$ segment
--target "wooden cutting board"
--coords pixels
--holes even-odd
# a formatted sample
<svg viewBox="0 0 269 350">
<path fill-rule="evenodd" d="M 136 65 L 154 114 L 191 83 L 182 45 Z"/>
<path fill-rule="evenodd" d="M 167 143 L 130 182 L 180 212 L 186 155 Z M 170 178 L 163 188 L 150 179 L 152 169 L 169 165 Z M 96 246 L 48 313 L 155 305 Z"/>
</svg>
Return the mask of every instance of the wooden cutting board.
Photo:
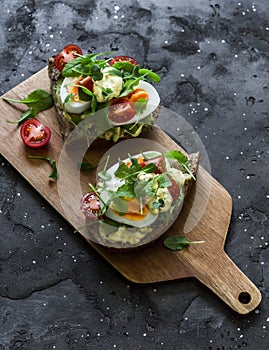
<svg viewBox="0 0 269 350">
<path fill-rule="evenodd" d="M 232 205 L 231 197 L 225 189 L 200 166 L 197 178 L 197 184 L 192 190 L 179 217 L 166 234 L 150 246 L 134 252 L 115 252 L 99 246 L 90 241 L 84 228 L 79 231 L 90 244 L 112 265 L 124 276 L 130 281 L 138 283 L 152 283 L 191 277 L 195 277 L 214 292 L 233 309 L 242 315 L 248 313 L 258 306 L 261 300 L 261 294 L 255 286 L 231 260 L 223 249 L 231 217 Z M 19 136 L 19 129 L 16 125 L 7 123 L 6 120 L 18 120 L 25 105 L 11 105 L 1 99 L 0 103 L 1 141 L 1 153 L 42 196 L 76 229 L 82 226 L 80 216 L 72 213 L 72 204 L 69 212 L 65 211 L 70 202 L 75 203 L 80 200 L 80 194 L 74 197 L 59 198 L 57 183 L 53 183 L 48 180 L 48 175 L 51 170 L 50 165 L 44 161 L 27 159 L 26 155 L 39 155 L 48 156 L 58 161 L 63 145 L 55 114 L 54 108 L 40 113 L 38 119 L 42 121 L 52 129 L 52 138 L 49 144 L 44 149 L 35 150 L 25 147 Z M 8 92 L 5 96 L 17 99 L 22 99 L 35 89 L 50 90 L 46 67 L 40 71 Z M 185 234 L 189 240 L 204 240 L 204 244 L 191 245 L 181 251 L 173 251 L 166 249 L 163 245 L 164 237 L 172 235 L 184 235 L 184 226 L 187 219 L 199 222 L 191 231 Z M 160 129 L 156 127 L 142 136 L 159 142 L 166 148 L 175 149 L 179 146 Z M 207 206 L 200 221 L 195 212 L 191 210 L 195 197 L 202 200 L 210 182 L 211 188 Z M 82 192 L 88 188 L 87 184 L 95 177 L 94 171 L 92 174 L 82 174 L 81 179 Z M 93 163 L 97 162 L 107 149 L 101 148 L 96 148 L 89 157 Z"/>
</svg>

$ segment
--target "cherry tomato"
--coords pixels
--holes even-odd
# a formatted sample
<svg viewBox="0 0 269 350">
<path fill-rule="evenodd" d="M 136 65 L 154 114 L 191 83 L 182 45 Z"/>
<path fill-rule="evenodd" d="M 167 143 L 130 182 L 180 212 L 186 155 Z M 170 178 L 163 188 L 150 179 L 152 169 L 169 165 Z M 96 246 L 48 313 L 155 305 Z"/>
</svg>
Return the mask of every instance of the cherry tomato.
<svg viewBox="0 0 269 350">
<path fill-rule="evenodd" d="M 54 60 L 54 64 L 56 68 L 60 71 L 64 68 L 65 64 L 71 61 L 77 57 L 76 53 L 77 54 L 82 55 L 82 51 L 77 45 L 73 44 L 68 44 L 70 45 L 65 46 L 63 50 L 55 56 Z"/>
<path fill-rule="evenodd" d="M 172 184 L 169 187 L 168 185 L 168 189 L 173 199 L 173 201 L 176 201 L 178 198 L 180 194 L 180 188 L 176 181 L 172 178 L 170 176 L 169 180 L 170 180 Z"/>
<path fill-rule="evenodd" d="M 155 173 L 164 173 L 166 170 L 165 163 L 162 156 L 156 156 L 156 157 L 146 160 L 144 160 L 144 164 L 147 165 L 153 163 L 155 164 L 157 169 L 156 169 Z"/>
<path fill-rule="evenodd" d="M 93 192 L 89 192 L 84 195 L 81 201 L 81 203 L 80 207 L 85 216 L 91 219 L 96 219 L 100 217 L 101 213 L 101 202 L 97 195 Z"/>
<path fill-rule="evenodd" d="M 126 124 L 135 116 L 136 112 L 133 106 L 133 103 L 129 103 L 126 99 L 122 98 L 120 99 L 116 99 L 110 103 L 109 110 L 109 119 L 113 122 L 119 124 Z"/>
<path fill-rule="evenodd" d="M 32 148 L 39 148 L 45 146 L 49 141 L 51 137 L 51 131 L 49 127 L 43 125 L 36 119 L 30 119 L 25 121 L 22 125 L 20 130 L 20 134 L 22 139 L 25 144 L 26 145 Z"/>
<path fill-rule="evenodd" d="M 93 92 L 93 81 L 91 77 L 89 76 L 86 77 L 79 81 L 79 85 L 86 87 L 86 88 L 92 92 Z"/>
<path fill-rule="evenodd" d="M 137 61 L 131 57 L 127 56 L 115 56 L 109 63 L 112 67 L 114 63 L 119 62 L 128 62 L 135 66 L 136 64 L 137 66 Z"/>
</svg>

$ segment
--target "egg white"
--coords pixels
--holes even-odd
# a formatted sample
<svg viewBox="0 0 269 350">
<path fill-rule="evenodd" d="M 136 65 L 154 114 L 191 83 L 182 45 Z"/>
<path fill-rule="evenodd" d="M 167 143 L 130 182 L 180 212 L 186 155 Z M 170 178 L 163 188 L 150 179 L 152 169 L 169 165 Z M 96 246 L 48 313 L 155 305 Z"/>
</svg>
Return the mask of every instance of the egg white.
<svg viewBox="0 0 269 350">
<path fill-rule="evenodd" d="M 128 121 L 128 125 L 130 123 L 135 123 L 143 119 L 155 111 L 158 106 L 159 106 L 160 102 L 160 97 L 157 91 L 152 85 L 145 81 L 140 80 L 138 85 L 135 87 L 142 89 L 148 93 L 149 95 L 148 103 L 147 103 L 146 107 L 141 114 L 136 114 L 132 119 Z M 113 125 L 123 125 L 127 123 L 125 122 L 119 123 L 111 121 L 109 122 Z"/>
<path fill-rule="evenodd" d="M 141 228 L 150 226 L 157 219 L 158 215 L 151 214 L 149 210 L 148 212 L 142 220 L 131 220 L 122 216 L 116 214 L 112 209 L 108 208 L 106 212 L 106 216 L 115 221 L 135 227 Z M 101 196 L 105 203 L 110 197 L 108 191 L 112 190 L 116 191 L 118 187 L 125 183 L 118 178 L 114 174 L 120 164 L 116 163 L 106 171 L 111 175 L 111 179 L 109 181 L 105 181 L 105 189 L 101 192 Z M 150 152 L 144 152 L 144 154 L 150 153 L 152 155 L 156 154 L 156 157 L 162 153 L 149 151 Z M 141 153 L 133 156 L 135 158 L 141 156 Z M 125 162 L 129 160 L 129 158 L 122 161 Z"/>
<path fill-rule="evenodd" d="M 75 77 L 68 77 L 64 79 L 60 89 L 60 96 L 61 102 L 64 107 L 65 111 L 69 113 L 80 114 L 86 111 L 90 107 L 91 103 L 92 102 L 86 101 L 74 101 L 71 99 L 66 103 L 64 103 L 66 99 L 66 97 L 70 94 L 68 91 L 68 87 L 76 81 L 78 79 Z"/>
</svg>

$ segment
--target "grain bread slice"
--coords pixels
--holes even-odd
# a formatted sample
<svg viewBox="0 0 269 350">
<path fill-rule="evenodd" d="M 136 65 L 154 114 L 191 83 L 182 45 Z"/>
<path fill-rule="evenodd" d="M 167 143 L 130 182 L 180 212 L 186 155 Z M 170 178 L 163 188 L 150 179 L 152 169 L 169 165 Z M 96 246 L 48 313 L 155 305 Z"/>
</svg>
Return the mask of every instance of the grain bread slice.
<svg viewBox="0 0 269 350">
<path fill-rule="evenodd" d="M 120 241 L 115 241 L 113 242 L 105 238 L 104 234 L 102 235 L 100 230 L 105 230 L 109 229 L 108 226 L 109 225 L 97 226 L 101 224 L 97 222 L 96 227 L 92 227 L 92 223 L 90 220 L 86 220 L 87 224 L 89 223 L 88 234 L 88 238 L 92 241 L 111 250 L 122 251 L 127 252 L 140 249 L 149 245 L 153 243 L 158 239 L 165 233 L 160 229 L 161 223 L 158 219 L 151 227 L 151 231 L 147 233 L 137 242 L 133 244 L 127 243 Z M 196 177 L 199 164 L 200 154 L 198 151 L 197 153 L 193 153 L 188 156 L 188 162 L 189 168 L 194 176 L 194 178 L 191 178 L 184 184 L 184 197 L 177 212 L 177 216 L 179 216 L 182 209 L 187 199 L 191 189 L 194 184 L 195 186 L 195 177 Z M 177 217 L 176 221 L 181 218 Z M 134 233 L 130 233 L 131 236 Z"/>
</svg>

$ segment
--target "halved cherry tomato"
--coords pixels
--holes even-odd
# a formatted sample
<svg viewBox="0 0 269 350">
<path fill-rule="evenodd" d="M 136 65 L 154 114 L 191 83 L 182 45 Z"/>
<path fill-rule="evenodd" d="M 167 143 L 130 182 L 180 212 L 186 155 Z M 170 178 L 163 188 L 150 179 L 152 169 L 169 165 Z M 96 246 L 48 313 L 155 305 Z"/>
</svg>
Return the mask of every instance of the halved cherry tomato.
<svg viewBox="0 0 269 350">
<path fill-rule="evenodd" d="M 89 192 L 84 195 L 81 201 L 81 203 L 80 207 L 85 216 L 91 219 L 96 219 L 100 217 L 101 211 L 101 204 L 100 200 L 97 195 L 93 192 Z"/>
<path fill-rule="evenodd" d="M 169 177 L 169 181 L 170 180 L 172 184 L 169 187 L 168 185 L 168 189 L 173 199 L 173 201 L 176 201 L 178 198 L 180 194 L 180 188 L 176 181 L 173 178 Z"/>
<path fill-rule="evenodd" d="M 25 144 L 26 145 L 32 148 L 39 148 L 45 146 L 49 141 L 51 137 L 51 131 L 49 127 L 43 125 L 36 119 L 30 119 L 25 121 L 22 125 L 20 130 L 20 134 L 22 139 Z"/>
<path fill-rule="evenodd" d="M 93 81 L 91 77 L 90 76 L 86 76 L 86 77 L 79 81 L 79 85 L 86 87 L 86 88 L 92 92 L 93 92 Z"/>
<path fill-rule="evenodd" d="M 127 123 L 135 116 L 136 112 L 134 106 L 133 108 L 133 103 L 128 102 L 127 100 L 123 98 L 119 98 L 119 99 L 112 100 L 109 107 L 109 119 L 113 122 L 119 124 L 125 124 Z"/>
<path fill-rule="evenodd" d="M 54 60 L 54 64 L 56 68 L 60 71 L 64 68 L 65 64 L 71 61 L 77 57 L 79 55 L 75 55 L 77 54 L 82 55 L 82 51 L 77 45 L 73 44 L 68 44 L 70 45 L 65 46 L 63 50 L 55 56 Z"/>
<path fill-rule="evenodd" d="M 136 64 L 137 66 L 137 61 L 131 57 L 129 56 L 115 56 L 109 63 L 112 67 L 114 63 L 119 62 L 128 62 L 135 66 Z"/>
<path fill-rule="evenodd" d="M 145 165 L 152 164 L 152 163 L 156 165 L 156 169 L 155 173 L 163 173 L 167 170 L 166 169 L 165 163 L 162 156 L 156 156 L 156 157 L 146 160 L 144 160 L 144 163 Z"/>
</svg>

